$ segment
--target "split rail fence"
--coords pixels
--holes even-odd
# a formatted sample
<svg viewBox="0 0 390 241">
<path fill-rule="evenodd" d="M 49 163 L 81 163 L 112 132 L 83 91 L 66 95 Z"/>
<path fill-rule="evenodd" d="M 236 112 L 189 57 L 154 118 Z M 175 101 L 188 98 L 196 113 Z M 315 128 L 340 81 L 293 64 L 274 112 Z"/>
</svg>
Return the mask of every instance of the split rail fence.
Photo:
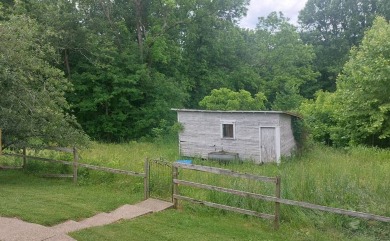
<svg viewBox="0 0 390 241">
<path fill-rule="evenodd" d="M 149 196 L 149 164 L 147 160 L 145 162 L 145 172 L 143 173 L 132 171 L 112 168 L 93 165 L 88 164 L 79 162 L 79 157 L 78 152 L 76 148 L 52 147 L 43 148 L 47 150 L 52 150 L 61 152 L 70 153 L 73 155 L 73 161 L 68 161 L 41 157 L 33 156 L 27 154 L 27 149 L 25 148 L 22 149 L 22 154 L 14 153 L 3 153 L 0 147 L 0 155 L 17 157 L 22 158 L 23 162 L 22 167 L 26 167 L 27 160 L 35 160 L 53 163 L 59 163 L 65 165 L 72 166 L 73 171 L 73 175 L 61 174 L 49 174 L 44 176 L 51 177 L 72 177 L 75 184 L 77 183 L 78 175 L 78 168 L 81 167 L 94 170 L 117 174 L 121 174 L 125 175 L 138 177 L 143 178 L 144 182 L 144 197 L 146 200 Z M 1 138 L 1 132 L 0 135 Z"/>
<path fill-rule="evenodd" d="M 280 199 L 280 177 L 269 177 L 240 173 L 225 169 L 196 165 L 190 165 L 178 163 L 174 163 L 172 168 L 173 186 L 173 204 L 176 209 L 178 206 L 178 200 L 183 200 L 211 207 L 217 208 L 249 215 L 271 220 L 274 220 L 274 227 L 278 229 L 280 216 L 280 202 L 277 201 Z M 234 207 L 200 200 L 197 200 L 187 196 L 183 196 L 179 194 L 179 185 L 188 186 L 202 189 L 227 193 L 239 196 L 248 197 L 264 200 L 265 195 L 257 194 L 243 191 L 198 183 L 178 179 L 179 168 L 184 169 L 221 175 L 264 182 L 270 182 L 275 184 L 275 195 L 274 199 L 275 205 L 275 209 L 274 214 L 269 214 L 261 213 L 251 210 Z"/>
<path fill-rule="evenodd" d="M 182 200 L 215 208 L 223 209 L 248 215 L 256 216 L 261 218 L 274 220 L 274 226 L 277 230 L 279 226 L 280 214 L 280 205 L 282 204 L 301 207 L 310 209 L 323 211 L 355 217 L 385 222 L 390 222 L 390 217 L 383 216 L 360 212 L 338 208 L 323 206 L 305 202 L 286 199 L 280 197 L 281 180 L 280 177 L 268 177 L 252 175 L 253 174 L 240 173 L 225 169 L 204 166 L 183 164 L 179 163 L 174 163 L 172 167 L 173 199 L 174 208 L 178 208 L 178 201 Z M 271 196 L 231 189 L 183 180 L 178 179 L 179 169 L 185 169 L 216 174 L 229 176 L 238 178 L 242 178 L 265 182 L 271 182 L 275 183 L 275 196 Z M 215 191 L 262 200 L 275 203 L 275 214 L 268 214 L 260 213 L 250 210 L 243 209 L 195 199 L 187 196 L 183 196 L 179 194 L 179 185 L 188 186 L 208 190 Z"/>
<path fill-rule="evenodd" d="M 175 208 L 177 208 L 179 199 L 208 206 L 263 218 L 274 220 L 274 227 L 278 229 L 280 217 L 280 204 L 296 206 L 310 209 L 323 211 L 355 217 L 385 222 L 390 222 L 390 217 L 383 216 L 338 208 L 329 207 L 305 202 L 280 198 L 281 185 L 281 181 L 280 177 L 272 177 L 258 176 L 250 174 L 235 172 L 231 170 L 204 166 L 196 165 L 191 165 L 179 163 L 172 163 L 172 182 L 173 190 L 172 199 Z M 183 180 L 179 179 L 179 169 L 185 169 L 222 175 L 239 178 L 249 179 L 264 182 L 270 182 L 275 184 L 275 196 L 271 196 L 231 189 Z M 272 202 L 275 204 L 275 209 L 274 214 L 266 214 L 244 209 L 195 199 L 187 196 L 183 196 L 179 194 L 179 185 L 187 186 L 191 187 L 220 192 Z M 31 159 L 73 166 L 73 181 L 77 183 L 77 171 L 79 167 L 102 171 L 139 177 L 143 178 L 144 182 L 144 199 L 149 198 L 150 192 L 150 161 L 146 159 L 144 167 L 144 173 L 92 165 L 79 162 L 79 156 L 76 148 L 49 147 L 47 149 L 69 153 L 73 154 L 73 161 L 58 160 L 27 155 L 27 150 L 23 147 L 23 154 L 17 154 L 3 153 L 1 139 L 1 128 L 0 131 L 0 155 L 5 155 L 19 157 L 23 158 L 23 165 L 24 167 L 28 159 Z"/>
</svg>

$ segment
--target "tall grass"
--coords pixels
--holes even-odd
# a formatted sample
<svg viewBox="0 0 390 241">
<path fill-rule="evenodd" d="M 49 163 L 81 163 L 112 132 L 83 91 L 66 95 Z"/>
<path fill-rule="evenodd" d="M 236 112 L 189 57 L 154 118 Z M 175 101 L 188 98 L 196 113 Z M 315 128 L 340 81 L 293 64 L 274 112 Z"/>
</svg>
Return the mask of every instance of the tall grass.
<svg viewBox="0 0 390 241">
<path fill-rule="evenodd" d="M 233 162 L 226 165 L 216 162 L 198 159 L 192 159 L 195 164 L 214 166 L 264 176 L 281 176 L 282 182 L 282 198 L 309 202 L 316 204 L 365 212 L 386 216 L 390 216 L 390 150 L 361 147 L 355 147 L 347 149 L 335 149 L 320 145 L 312 145 L 303 155 L 283 159 L 281 165 L 272 164 L 258 165 L 247 162 L 241 163 Z M 144 162 L 146 158 L 154 159 L 161 158 L 172 162 L 179 159 L 177 144 L 173 142 L 160 142 L 153 143 L 149 142 L 133 142 L 121 144 L 108 144 L 94 143 L 90 149 L 80 150 L 80 162 L 122 169 L 142 172 Z M 282 205 L 281 220 L 283 225 L 287 225 L 303 229 L 307 227 L 318 229 L 335 229 L 339 232 L 345 232 L 349 235 L 360 235 L 369 239 L 390 240 L 390 224 L 364 220 L 291 206 Z M 274 184 L 257 182 L 217 175 L 185 170 L 181 170 L 180 175 L 181 179 L 273 196 L 275 189 Z M 226 194 L 180 186 L 181 194 L 203 200 L 254 210 L 265 213 L 273 213 L 273 204 L 267 202 L 234 196 Z M 81 169 L 80 174 L 80 185 L 105 183 L 109 185 L 132 186 L 134 192 L 142 192 L 142 180 L 128 178 L 117 175 Z M 161 179 L 170 181 L 167 173 L 152 179 L 152 186 L 162 192 L 168 191 L 169 185 L 160 185 Z M 226 213 L 188 204 L 184 202 L 184 208 L 209 213 Z M 30 171 L 36 171 L 43 167 L 34 165 L 53 165 L 29 162 Z M 60 172 L 62 167 L 55 167 Z"/>
<path fill-rule="evenodd" d="M 347 149 L 337 149 L 316 145 L 301 156 L 282 160 L 282 165 L 267 164 L 259 166 L 248 163 L 241 164 L 237 163 L 222 165 L 218 163 L 201 160 L 195 160 L 196 164 L 209 165 L 265 176 L 281 176 L 282 182 L 282 198 L 303 201 L 326 206 L 335 207 L 376 214 L 390 217 L 390 151 L 372 148 L 358 147 Z M 390 240 L 390 225 L 386 223 L 375 222 L 296 207 L 282 205 L 282 222 L 300 226 L 312 226 L 320 228 L 338 228 L 352 234 L 357 233 L 364 235 L 372 235 L 381 240 Z M 272 184 L 243 180 L 210 174 L 198 173 L 182 170 L 181 178 L 192 181 L 246 191 L 269 195 L 273 195 L 275 188 Z M 273 204 L 247 198 L 237 197 L 231 195 L 209 191 L 203 191 L 192 188 L 180 187 L 180 191 L 184 194 L 198 199 L 250 209 L 265 213 L 273 213 Z"/>
<path fill-rule="evenodd" d="M 141 142 L 131 141 L 133 142 L 118 144 L 92 143 L 91 148 L 79 151 L 82 162 L 110 167 L 121 168 L 126 170 L 143 171 L 143 166 L 146 159 L 156 159 L 163 158 L 169 160 L 175 160 L 179 157 L 178 152 L 178 147 L 176 143 L 171 141 L 167 142 Z"/>
</svg>

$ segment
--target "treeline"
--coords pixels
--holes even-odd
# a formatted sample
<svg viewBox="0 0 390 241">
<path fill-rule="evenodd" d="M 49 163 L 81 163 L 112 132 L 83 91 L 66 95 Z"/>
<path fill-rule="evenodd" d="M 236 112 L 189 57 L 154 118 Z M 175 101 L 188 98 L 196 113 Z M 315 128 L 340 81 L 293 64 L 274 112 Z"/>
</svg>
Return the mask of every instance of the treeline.
<svg viewBox="0 0 390 241">
<path fill-rule="evenodd" d="M 318 108 L 319 96 L 330 95 L 340 87 L 337 79 L 350 55 L 350 49 L 361 44 L 364 34 L 372 25 L 376 16 L 390 17 L 390 3 L 385 0 L 309 0 L 299 16 L 300 23 L 298 27 L 291 25 L 282 13 L 270 13 L 268 17 L 260 17 L 254 30 L 240 28 L 238 22 L 245 15 L 249 1 L 245 0 L 26 0 L 18 1 L 6 0 L 0 6 L 0 27 L 9 26 L 17 29 L 21 21 L 28 21 L 33 28 L 11 31 L 14 41 L 26 41 L 26 52 L 18 52 L 18 45 L 2 48 L 2 55 L 8 51 L 15 51 L 15 65 L 10 66 L 3 55 L 4 64 L 0 69 L 1 91 L 10 91 L 9 71 L 19 70 L 17 58 L 25 59 L 30 55 L 32 63 L 36 57 L 43 65 L 24 69 L 27 83 L 31 72 L 36 73 L 37 69 L 62 70 L 64 78 L 56 76 L 49 71 L 39 74 L 41 80 L 33 84 L 33 91 L 42 89 L 60 78 L 48 93 L 58 100 L 52 108 L 60 113 L 72 127 L 77 127 L 74 116 L 88 135 L 94 139 L 106 141 L 121 141 L 168 132 L 176 116 L 169 108 L 200 108 L 199 103 L 215 89 L 225 88 L 234 91 L 246 90 L 254 97 L 261 96 L 261 105 L 254 107 L 258 109 L 299 111 L 308 115 L 308 124 L 315 130 L 320 120 L 309 121 L 315 115 L 332 115 L 331 119 L 323 118 L 327 126 L 326 133 L 314 133 L 315 139 L 332 144 L 361 143 L 386 144 L 387 135 L 381 135 L 383 128 L 356 138 L 342 133 L 343 128 L 361 128 L 360 123 L 352 127 L 346 116 L 343 121 L 335 121 L 341 117 Z M 25 111 L 24 115 L 30 116 L 42 114 L 42 120 L 50 123 L 42 113 L 44 104 L 31 111 Z M 17 107 L 0 100 L 2 111 L 0 117 L 5 119 L 5 108 L 9 111 Z M 383 115 L 375 120 L 376 125 L 386 125 L 380 119 L 388 116 L 387 107 L 376 107 L 384 110 Z M 47 46 L 48 51 L 37 57 L 37 46 Z M 346 69 L 340 80 L 347 79 L 356 70 Z M 356 99 L 331 101 L 331 105 L 338 103 L 356 103 Z M 23 32 L 32 31 L 30 39 L 23 37 Z M 387 88 L 386 76 L 382 74 L 384 86 L 380 87 Z M 24 133 L 34 127 L 25 124 Z M 355 91 L 353 84 L 344 91 Z M 21 103 L 17 108 L 23 109 L 27 107 Z M 336 125 L 338 136 L 332 132 Z M 351 55 L 358 55 L 359 50 L 355 50 Z M 378 20 L 378 25 L 388 24 Z M 37 131 L 44 127 L 37 124 Z M 12 41 L 5 37 L 1 41 Z M 329 107 L 330 112 L 338 108 Z M 64 104 L 61 96 L 67 99 Z M 366 117 L 371 122 L 373 117 Z"/>
</svg>

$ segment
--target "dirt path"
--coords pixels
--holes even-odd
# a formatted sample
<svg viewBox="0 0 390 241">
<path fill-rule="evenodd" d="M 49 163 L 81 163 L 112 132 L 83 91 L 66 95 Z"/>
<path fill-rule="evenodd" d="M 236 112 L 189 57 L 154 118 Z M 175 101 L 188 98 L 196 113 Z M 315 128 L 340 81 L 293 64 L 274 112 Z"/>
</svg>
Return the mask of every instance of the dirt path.
<svg viewBox="0 0 390 241">
<path fill-rule="evenodd" d="M 67 233 L 83 229 L 97 226 L 101 226 L 116 222 L 123 219 L 124 220 L 136 218 L 136 217 L 164 210 L 168 208 L 172 207 L 172 203 L 154 199 L 148 199 L 146 200 L 134 205 L 124 205 L 109 213 L 100 213 L 94 216 L 77 222 L 72 220 L 70 220 L 52 227 L 46 227 L 38 224 L 30 223 L 14 218 L 0 217 L 0 240 L 3 241 L 73 241 L 76 240 L 67 235 Z"/>
</svg>

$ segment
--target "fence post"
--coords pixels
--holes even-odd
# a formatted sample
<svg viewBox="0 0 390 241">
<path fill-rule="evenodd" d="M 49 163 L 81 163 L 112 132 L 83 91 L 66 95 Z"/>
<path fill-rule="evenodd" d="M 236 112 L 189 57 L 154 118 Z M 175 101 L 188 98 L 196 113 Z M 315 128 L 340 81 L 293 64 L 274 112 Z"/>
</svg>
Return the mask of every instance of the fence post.
<svg viewBox="0 0 390 241">
<path fill-rule="evenodd" d="M 2 155 L 2 130 L 0 127 L 0 155 Z"/>
<path fill-rule="evenodd" d="M 78 153 L 76 147 L 73 147 L 73 181 L 75 185 L 77 183 L 78 175 L 78 158 L 79 160 Z"/>
<path fill-rule="evenodd" d="M 26 147 L 23 147 L 23 151 L 22 149 L 23 153 L 23 162 L 22 167 L 25 168 L 27 161 L 27 154 Z"/>
<path fill-rule="evenodd" d="M 144 198 L 145 200 L 149 198 L 150 192 L 149 186 L 150 174 L 150 167 L 148 158 L 145 159 L 144 168 L 144 174 L 145 172 L 144 179 Z"/>
<path fill-rule="evenodd" d="M 277 229 L 279 228 L 280 212 L 280 202 L 276 201 L 275 204 L 275 213 L 274 224 L 274 228 Z M 279 199 L 280 199 L 281 195 L 281 178 L 280 176 L 276 176 L 276 180 L 275 197 Z"/>
<path fill-rule="evenodd" d="M 178 179 L 178 167 L 176 167 L 173 163 L 172 168 L 172 179 L 173 191 L 172 200 L 174 208 L 177 209 L 178 207 L 178 199 L 174 197 L 174 195 L 178 195 L 179 191 L 178 190 L 178 184 L 174 182 L 174 179 Z"/>
</svg>

